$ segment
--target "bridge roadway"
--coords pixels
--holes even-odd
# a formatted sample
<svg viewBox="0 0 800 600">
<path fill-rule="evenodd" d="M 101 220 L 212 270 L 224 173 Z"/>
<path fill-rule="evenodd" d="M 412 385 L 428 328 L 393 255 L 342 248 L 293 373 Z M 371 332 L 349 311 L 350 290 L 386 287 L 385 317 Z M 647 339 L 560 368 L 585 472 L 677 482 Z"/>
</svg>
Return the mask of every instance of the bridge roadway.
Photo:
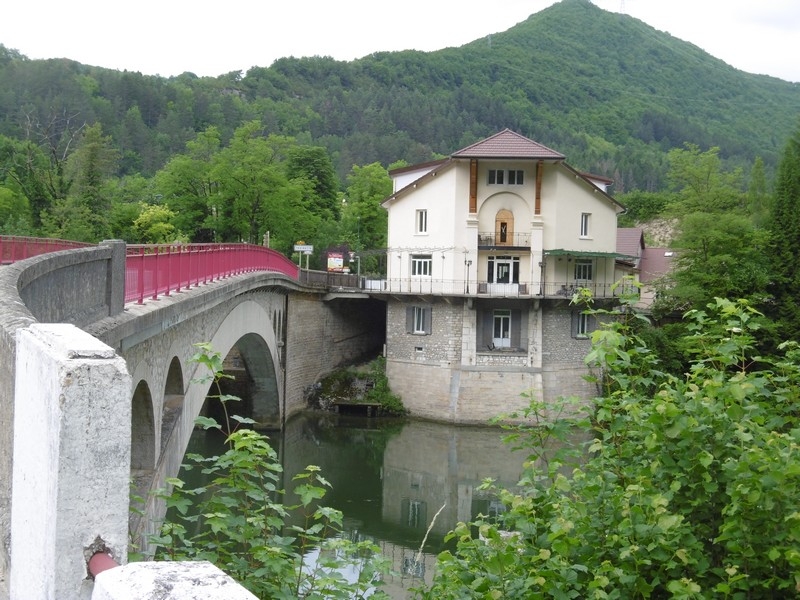
<svg viewBox="0 0 800 600">
<path fill-rule="evenodd" d="M 356 291 L 333 294 L 274 271 L 241 274 L 141 303 L 124 304 L 124 245 L 114 242 L 97 247 L 46 254 L 0 268 L 0 537 L 0 580 L 5 580 L 11 554 L 11 511 L 14 435 L 13 428 L 15 400 L 15 350 L 18 331 L 37 323 L 70 322 L 110 347 L 124 359 L 130 378 L 130 459 L 130 471 L 138 495 L 143 498 L 178 473 L 190 435 L 208 394 L 209 381 L 202 381 L 202 370 L 192 359 L 198 342 L 207 342 L 224 357 L 233 352 L 245 370 L 250 399 L 246 406 L 250 415 L 264 428 L 280 428 L 287 418 L 305 408 L 304 389 L 334 369 L 381 350 L 385 334 L 385 305 Z M 134 542 L 142 540 L 163 513 L 163 505 L 149 498 L 142 514 L 130 515 L 129 529 Z M 100 437 L 104 432 L 94 431 L 86 434 Z M 108 485 L 129 485 L 109 480 Z"/>
</svg>

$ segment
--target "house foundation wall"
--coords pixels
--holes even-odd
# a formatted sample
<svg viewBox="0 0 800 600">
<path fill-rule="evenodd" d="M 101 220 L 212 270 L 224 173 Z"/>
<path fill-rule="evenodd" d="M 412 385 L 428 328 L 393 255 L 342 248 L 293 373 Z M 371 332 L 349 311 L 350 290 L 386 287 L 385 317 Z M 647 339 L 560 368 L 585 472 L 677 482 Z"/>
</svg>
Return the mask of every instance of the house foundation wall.
<svg viewBox="0 0 800 600">
<path fill-rule="evenodd" d="M 595 385 L 585 380 L 589 372 L 583 361 L 590 348 L 590 339 L 574 336 L 572 324 L 576 309 L 564 301 L 543 306 L 533 305 L 525 317 L 527 338 L 524 345 L 536 349 L 541 348 L 541 367 L 532 359 L 537 353 L 476 352 L 474 313 L 463 300 L 423 302 L 416 299 L 407 301 L 389 301 L 387 308 L 387 374 L 392 390 L 399 395 L 413 417 L 462 424 L 485 424 L 493 418 L 526 409 L 532 399 L 544 401 L 546 418 L 557 418 L 564 414 L 555 411 L 560 397 L 576 397 L 587 401 L 596 395 Z M 409 333 L 406 314 L 409 307 L 415 305 L 430 308 L 432 312 L 430 333 L 425 335 Z"/>
</svg>

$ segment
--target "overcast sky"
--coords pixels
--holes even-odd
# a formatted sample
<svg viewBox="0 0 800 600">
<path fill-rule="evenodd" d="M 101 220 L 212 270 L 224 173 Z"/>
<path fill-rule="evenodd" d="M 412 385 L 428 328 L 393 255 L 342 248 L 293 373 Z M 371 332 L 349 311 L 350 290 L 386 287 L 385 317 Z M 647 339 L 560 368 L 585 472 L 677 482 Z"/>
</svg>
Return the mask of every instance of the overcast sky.
<svg viewBox="0 0 800 600">
<path fill-rule="evenodd" d="M 348 61 L 379 51 L 413 49 L 428 51 L 464 44 L 507 29 L 552 4 L 555 0 L 501 0 L 497 2 L 410 0 L 390 3 L 349 0 L 193 0 L 141 0 L 127 4 L 105 0 L 9 0 L 0 12 L 0 43 L 33 59 L 65 57 L 90 65 L 169 76 L 189 71 L 201 76 L 215 76 L 234 71 L 246 71 L 253 66 L 269 66 L 277 57 L 326 56 Z M 769 75 L 800 83 L 800 0 L 592 0 L 600 9 L 623 12 L 702 49 L 742 71 Z"/>
</svg>

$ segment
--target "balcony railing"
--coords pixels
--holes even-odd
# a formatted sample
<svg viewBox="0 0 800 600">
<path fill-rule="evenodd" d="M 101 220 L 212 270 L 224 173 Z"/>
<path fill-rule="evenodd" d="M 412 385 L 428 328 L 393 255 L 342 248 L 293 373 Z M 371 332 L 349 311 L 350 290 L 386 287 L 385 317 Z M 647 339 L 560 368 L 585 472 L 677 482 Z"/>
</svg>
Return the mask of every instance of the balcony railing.
<svg viewBox="0 0 800 600">
<path fill-rule="evenodd" d="M 531 233 L 527 232 L 504 234 L 496 232 L 478 232 L 478 248 L 495 247 L 512 247 L 531 248 Z"/>
<path fill-rule="evenodd" d="M 508 298 L 546 298 L 571 300 L 576 292 L 582 288 L 588 289 L 595 298 L 607 298 L 620 297 L 622 288 L 615 288 L 614 283 L 575 282 L 509 283 L 496 283 L 474 280 L 442 280 L 430 278 L 378 279 L 362 279 L 358 288 L 373 294 L 394 294 L 483 297 Z"/>
</svg>

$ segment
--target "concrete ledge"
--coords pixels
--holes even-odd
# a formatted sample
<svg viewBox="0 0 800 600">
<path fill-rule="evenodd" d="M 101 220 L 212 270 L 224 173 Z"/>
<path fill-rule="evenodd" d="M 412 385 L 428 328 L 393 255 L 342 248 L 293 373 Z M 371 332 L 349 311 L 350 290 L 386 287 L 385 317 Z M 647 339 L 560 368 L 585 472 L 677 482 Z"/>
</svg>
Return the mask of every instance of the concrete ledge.
<svg viewBox="0 0 800 600">
<path fill-rule="evenodd" d="M 240 585 L 210 562 L 199 561 L 197 562 L 144 562 L 132 563 L 104 571 L 97 576 L 91 600 L 138 600 L 149 598 L 164 600 L 257 600 L 257 597 Z"/>
<path fill-rule="evenodd" d="M 87 580 L 87 549 L 99 544 L 121 562 L 127 558 L 130 461 L 131 381 L 124 362 L 110 347 L 70 324 L 35 324 L 18 331 L 16 351 L 12 505 L 9 590 L 12 600 L 84 600 L 90 598 L 91 582 Z"/>
</svg>

